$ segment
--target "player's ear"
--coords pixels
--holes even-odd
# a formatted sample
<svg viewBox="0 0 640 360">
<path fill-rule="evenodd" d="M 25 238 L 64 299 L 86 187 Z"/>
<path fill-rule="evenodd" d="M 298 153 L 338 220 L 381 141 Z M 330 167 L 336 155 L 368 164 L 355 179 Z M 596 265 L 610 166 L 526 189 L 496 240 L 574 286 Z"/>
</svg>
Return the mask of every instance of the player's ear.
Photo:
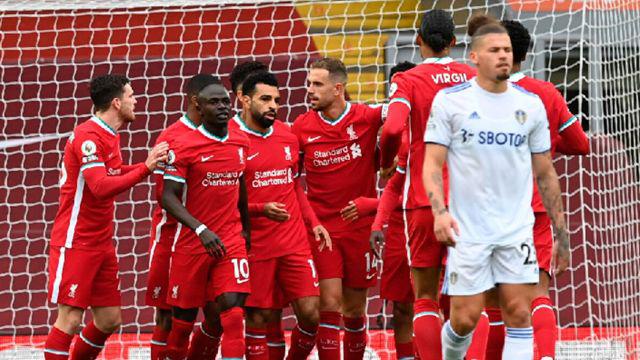
<svg viewBox="0 0 640 360">
<path fill-rule="evenodd" d="M 241 103 L 244 105 L 249 106 L 249 105 L 251 101 L 251 97 L 243 94 L 240 98 Z"/>
<path fill-rule="evenodd" d="M 121 105 L 122 103 L 120 98 L 118 97 L 114 97 L 111 102 L 111 106 L 115 108 L 115 109 L 119 111 L 121 109 Z"/>
<path fill-rule="evenodd" d="M 455 47 L 457 40 L 455 36 L 454 36 L 449 45 L 449 48 L 451 48 Z"/>
<path fill-rule="evenodd" d="M 197 95 L 191 95 L 189 98 L 190 105 L 194 106 L 197 109 L 199 109 L 199 107 L 197 99 Z"/>
<path fill-rule="evenodd" d="M 335 85 L 335 90 L 336 94 L 334 95 L 338 96 L 341 94 L 345 94 L 346 88 L 345 89 L 345 84 L 341 82 L 337 82 Z"/>
<path fill-rule="evenodd" d="M 473 64 L 477 66 L 478 64 L 478 55 L 476 50 L 472 49 L 469 53 L 469 58 Z"/>
<path fill-rule="evenodd" d="M 423 40 L 419 34 L 416 35 L 415 44 L 419 47 L 423 45 Z"/>
</svg>

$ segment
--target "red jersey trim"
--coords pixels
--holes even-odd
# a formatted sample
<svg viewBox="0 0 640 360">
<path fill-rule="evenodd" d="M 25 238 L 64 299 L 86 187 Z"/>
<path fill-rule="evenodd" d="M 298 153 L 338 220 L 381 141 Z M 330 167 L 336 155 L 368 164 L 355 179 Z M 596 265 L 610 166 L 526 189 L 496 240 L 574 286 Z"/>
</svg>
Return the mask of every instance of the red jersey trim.
<svg viewBox="0 0 640 360">
<path fill-rule="evenodd" d="M 347 115 L 350 111 L 352 106 L 350 102 L 347 102 L 344 111 L 334 120 L 332 120 L 328 118 L 326 118 L 322 112 L 318 112 L 319 117 L 326 123 L 333 126 L 336 125 L 342 121 Z"/>
<path fill-rule="evenodd" d="M 94 114 L 91 118 L 91 120 L 101 127 L 103 129 L 109 133 L 114 136 L 116 136 L 116 131 L 112 128 L 103 120 L 97 116 L 95 115 Z"/>
</svg>

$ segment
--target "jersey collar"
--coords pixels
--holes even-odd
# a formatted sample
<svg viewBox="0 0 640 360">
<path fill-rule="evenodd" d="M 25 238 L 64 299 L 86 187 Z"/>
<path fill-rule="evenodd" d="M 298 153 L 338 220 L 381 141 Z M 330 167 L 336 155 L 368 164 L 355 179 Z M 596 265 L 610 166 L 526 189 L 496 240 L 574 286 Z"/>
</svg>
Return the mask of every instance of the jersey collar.
<svg viewBox="0 0 640 360">
<path fill-rule="evenodd" d="M 178 120 L 181 122 L 190 129 L 194 131 L 197 127 L 194 122 L 190 119 L 186 113 Z"/>
<path fill-rule="evenodd" d="M 103 120 L 99 117 L 95 115 L 93 115 L 90 119 L 102 128 L 109 133 L 114 136 L 116 136 L 116 131 L 111 127 Z"/>
<path fill-rule="evenodd" d="M 326 123 L 330 125 L 336 125 L 342 121 L 346 116 L 349 112 L 351 108 L 351 103 L 347 101 L 344 111 L 334 120 L 332 120 L 328 118 L 326 118 L 322 112 L 318 112 L 319 115 L 322 120 Z"/>
<path fill-rule="evenodd" d="M 221 138 L 211 133 L 207 130 L 205 129 L 203 125 L 201 125 L 196 129 L 206 137 L 210 139 L 215 140 L 219 142 L 224 142 L 228 139 L 229 135 L 229 131 L 227 131 L 227 134 L 223 137 Z"/>
<path fill-rule="evenodd" d="M 433 63 L 440 64 L 448 64 L 454 61 L 453 60 L 453 59 L 447 56 L 448 57 L 437 58 L 439 57 L 432 57 L 424 59 L 423 64 L 435 64 Z"/>
<path fill-rule="evenodd" d="M 517 82 L 525 78 L 525 74 L 522 72 L 517 72 L 512 74 L 511 74 L 509 78 L 509 81 L 513 82 Z"/>
<path fill-rule="evenodd" d="M 233 118 L 233 119 L 238 125 L 241 130 L 249 134 L 260 137 L 264 138 L 268 138 L 269 136 L 273 134 L 273 126 L 269 127 L 266 132 L 260 132 L 249 128 L 241 117 L 239 113 L 237 113 Z"/>
</svg>

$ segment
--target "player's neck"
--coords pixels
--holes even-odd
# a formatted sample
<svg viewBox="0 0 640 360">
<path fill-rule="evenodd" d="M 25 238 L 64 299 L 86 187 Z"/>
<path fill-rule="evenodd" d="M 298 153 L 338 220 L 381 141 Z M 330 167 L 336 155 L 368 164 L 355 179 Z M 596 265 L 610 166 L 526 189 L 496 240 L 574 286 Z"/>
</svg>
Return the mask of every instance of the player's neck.
<svg viewBox="0 0 640 360">
<path fill-rule="evenodd" d="M 513 63 L 512 69 L 511 72 L 513 74 L 521 71 L 521 64 L 519 63 Z"/>
<path fill-rule="evenodd" d="M 483 89 L 488 92 L 495 93 L 502 93 L 508 90 L 508 84 L 506 80 L 502 81 L 498 81 L 494 79 L 486 78 L 479 73 L 476 77 L 476 81 L 479 86 Z"/>
<path fill-rule="evenodd" d="M 119 131 L 118 130 L 124 123 L 124 122 L 117 114 L 112 111 L 108 111 L 100 112 L 99 111 L 94 114 L 103 121 L 110 127 L 115 131 Z"/>
<path fill-rule="evenodd" d="M 188 118 L 194 125 L 199 126 L 201 122 L 200 119 L 200 115 L 198 111 L 194 108 L 189 107 L 187 110 L 186 115 Z"/>
<path fill-rule="evenodd" d="M 251 112 L 247 109 L 243 109 L 243 110 L 240 115 L 240 116 L 242 120 L 248 128 L 256 132 L 263 133 L 265 133 L 269 130 L 266 128 L 264 128 L 258 124 L 258 122 L 254 120 L 250 113 Z"/>
<path fill-rule="evenodd" d="M 444 51 L 436 52 L 426 46 L 421 46 L 420 49 L 421 55 L 423 59 L 434 58 L 441 58 L 449 56 L 449 52 L 448 51 Z"/>
<path fill-rule="evenodd" d="M 334 120 L 339 118 L 344 112 L 347 106 L 347 101 L 343 98 L 338 98 L 328 107 L 324 110 L 322 112 L 323 115 L 327 118 Z"/>
<path fill-rule="evenodd" d="M 214 125 L 203 122 L 202 125 L 206 131 L 215 136 L 219 138 L 223 138 L 227 135 L 228 131 L 228 127 L 227 124 L 221 125 Z"/>
</svg>

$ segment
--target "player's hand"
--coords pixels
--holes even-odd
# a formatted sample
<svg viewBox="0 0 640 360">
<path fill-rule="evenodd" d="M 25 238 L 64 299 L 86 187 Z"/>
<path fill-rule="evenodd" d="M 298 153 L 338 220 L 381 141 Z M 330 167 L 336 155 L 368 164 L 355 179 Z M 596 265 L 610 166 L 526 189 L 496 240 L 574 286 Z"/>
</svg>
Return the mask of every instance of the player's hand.
<svg viewBox="0 0 640 360">
<path fill-rule="evenodd" d="M 343 220 L 347 222 L 352 222 L 358 219 L 359 218 L 359 214 L 358 209 L 356 203 L 352 200 L 353 201 L 349 201 L 348 205 L 341 209 L 340 213 Z"/>
<path fill-rule="evenodd" d="M 267 202 L 264 207 L 263 212 L 266 217 L 270 219 L 278 222 L 282 222 L 286 221 L 290 218 L 290 214 L 287 212 L 285 204 L 280 203 L 276 202 Z"/>
<path fill-rule="evenodd" d="M 384 233 L 380 231 L 375 230 L 377 231 L 372 231 L 369 240 L 371 249 L 376 257 L 380 260 L 382 259 L 381 248 L 384 244 L 385 240 Z"/>
<path fill-rule="evenodd" d="M 568 268 L 570 260 L 569 259 L 570 254 L 569 245 L 569 236 L 567 231 L 565 229 L 561 230 L 556 230 L 556 237 L 557 241 L 554 242 L 552 257 L 553 262 L 552 264 L 552 268 L 556 276 L 561 274 Z"/>
<path fill-rule="evenodd" d="M 199 236 L 202 244 L 206 250 L 208 255 L 217 258 L 222 258 L 226 254 L 226 250 L 220 238 L 215 233 L 208 229 L 204 229 Z"/>
<path fill-rule="evenodd" d="M 459 228 L 457 223 L 446 209 L 443 209 L 441 213 L 435 216 L 434 223 L 434 232 L 438 241 L 448 246 L 455 247 L 456 243 L 455 241 L 454 234 L 459 236 Z"/>
<path fill-rule="evenodd" d="M 397 155 L 394 159 L 393 165 L 387 168 L 381 168 L 379 172 L 380 177 L 385 180 L 386 180 L 390 179 L 393 175 L 396 169 L 398 161 Z"/>
<path fill-rule="evenodd" d="M 161 142 L 155 146 L 149 151 L 148 156 L 145 162 L 145 164 L 150 171 L 154 171 L 157 166 L 158 162 L 167 160 L 167 155 L 169 150 L 169 146 L 167 142 Z"/>
<path fill-rule="evenodd" d="M 332 249 L 332 241 L 330 236 L 329 233 L 324 226 L 320 225 L 317 226 L 313 228 L 313 230 L 314 235 L 317 242 L 319 242 L 319 246 L 318 248 L 320 252 L 326 248 L 331 251 Z"/>
</svg>

